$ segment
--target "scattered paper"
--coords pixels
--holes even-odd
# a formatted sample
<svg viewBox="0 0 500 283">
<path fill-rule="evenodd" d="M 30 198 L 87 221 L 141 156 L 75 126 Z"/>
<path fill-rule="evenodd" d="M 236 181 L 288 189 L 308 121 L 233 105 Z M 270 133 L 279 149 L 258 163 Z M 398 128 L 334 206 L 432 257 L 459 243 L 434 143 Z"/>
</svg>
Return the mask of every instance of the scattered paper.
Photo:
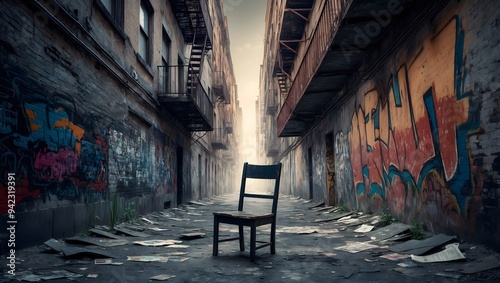
<svg viewBox="0 0 500 283">
<path fill-rule="evenodd" d="M 150 220 L 144 217 L 140 218 L 140 219 L 148 223 L 153 225 L 157 225 L 159 223 Z"/>
<path fill-rule="evenodd" d="M 113 262 L 114 261 L 110 258 L 99 258 L 101 259 L 96 259 L 94 260 L 94 264 L 98 265 L 101 264 L 112 264 Z"/>
<path fill-rule="evenodd" d="M 301 227 L 295 226 L 291 227 L 284 227 L 276 230 L 276 232 L 281 233 L 301 234 L 308 234 L 317 233 L 319 229 L 319 227 L 315 226 L 303 226 Z"/>
<path fill-rule="evenodd" d="M 154 227 L 148 227 L 149 230 L 157 231 L 159 232 L 163 231 L 167 231 L 169 229 L 164 228 Z"/>
<path fill-rule="evenodd" d="M 169 257 L 169 261 L 176 262 L 183 262 L 189 259 L 190 258 L 184 257 Z"/>
<path fill-rule="evenodd" d="M 342 246 L 334 248 L 334 249 L 338 250 L 342 250 L 351 253 L 356 253 L 369 249 L 377 248 L 379 246 L 372 244 L 371 244 L 368 242 L 348 242 L 347 245 Z"/>
<path fill-rule="evenodd" d="M 177 244 L 182 243 L 182 241 L 176 240 L 147 240 L 145 241 L 134 241 L 133 243 L 138 245 L 147 246 L 154 246 L 152 247 L 161 246 L 165 246 Z"/>
<path fill-rule="evenodd" d="M 176 244 L 172 245 L 168 245 L 167 247 L 172 248 L 180 248 L 182 249 L 190 247 L 188 246 L 190 245 L 185 245 Z"/>
<path fill-rule="evenodd" d="M 457 243 L 451 243 L 453 244 L 446 245 L 446 249 L 437 253 L 425 256 L 421 256 L 411 255 L 412 259 L 418 262 L 426 263 L 431 262 L 439 262 L 452 261 L 456 260 L 465 259 L 465 257 L 461 251 L 459 249 L 459 244 Z"/>
<path fill-rule="evenodd" d="M 94 264 L 99 265 L 121 265 L 124 263 L 120 262 L 114 262 L 112 259 L 108 258 L 104 258 L 102 259 L 96 259 L 94 260 Z"/>
<path fill-rule="evenodd" d="M 358 228 L 354 230 L 354 232 L 361 233 L 366 233 L 371 231 L 374 227 L 375 226 L 371 225 L 364 224 L 362 225 Z"/>
<path fill-rule="evenodd" d="M 163 262 L 163 263 L 167 262 L 169 258 L 168 257 L 158 256 L 127 256 L 127 260 L 130 261 L 149 262 Z"/>
<path fill-rule="evenodd" d="M 415 239 L 407 241 L 403 243 L 392 246 L 388 249 L 394 252 L 409 254 L 418 255 L 422 255 L 426 253 L 435 248 L 448 243 L 456 240 L 456 236 L 449 236 L 442 234 L 438 234 L 423 240 L 415 240 Z"/>
<path fill-rule="evenodd" d="M 148 278 L 151 280 L 163 281 L 171 279 L 176 277 L 175 275 L 161 274 L 159 275 L 158 275 Z"/>
<path fill-rule="evenodd" d="M 410 257 L 409 255 L 405 255 L 396 253 L 389 253 L 391 254 L 387 254 L 380 256 L 380 257 L 395 261 L 397 260 L 404 259 Z"/>
</svg>

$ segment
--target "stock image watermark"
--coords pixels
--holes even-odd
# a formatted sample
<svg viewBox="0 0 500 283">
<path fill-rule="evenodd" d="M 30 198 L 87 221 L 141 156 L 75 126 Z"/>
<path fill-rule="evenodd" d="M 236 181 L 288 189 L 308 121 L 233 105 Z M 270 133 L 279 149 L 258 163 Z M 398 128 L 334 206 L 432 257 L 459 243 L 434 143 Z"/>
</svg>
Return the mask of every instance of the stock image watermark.
<svg viewBox="0 0 500 283">
<path fill-rule="evenodd" d="M 16 251 L 15 247 L 16 239 L 16 226 L 17 222 L 15 216 L 15 198 L 16 178 L 15 173 L 7 173 L 7 186 L 8 190 L 7 201 L 7 215 L 8 217 L 6 225 L 8 234 L 8 240 L 7 244 L 8 250 L 8 257 L 7 255 L 8 262 L 7 264 L 8 268 L 7 274 L 11 275 L 15 275 L 16 265 Z"/>
<path fill-rule="evenodd" d="M 355 31 L 353 44 L 344 39 L 340 44 L 340 47 L 348 63 L 352 62 L 350 56 L 354 54 L 360 53 L 362 49 L 367 47 L 372 41 L 372 39 L 379 35 L 384 27 L 387 27 L 392 21 L 393 17 L 401 13 L 404 9 L 399 0 L 391 0 L 387 2 L 387 8 L 379 11 L 371 10 L 370 13 L 373 19 L 365 24 L 363 29 L 359 27 L 355 27 L 354 30 Z"/>
</svg>

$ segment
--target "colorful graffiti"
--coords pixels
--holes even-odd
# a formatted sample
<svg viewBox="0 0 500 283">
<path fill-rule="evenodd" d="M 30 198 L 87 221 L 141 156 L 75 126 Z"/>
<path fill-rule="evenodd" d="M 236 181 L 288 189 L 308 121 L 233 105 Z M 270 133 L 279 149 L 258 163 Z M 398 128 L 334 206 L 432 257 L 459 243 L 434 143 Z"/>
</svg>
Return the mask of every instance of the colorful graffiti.
<svg viewBox="0 0 500 283">
<path fill-rule="evenodd" d="M 342 132 L 337 132 L 335 136 L 335 165 L 337 169 L 336 176 L 337 196 L 339 204 L 344 204 L 354 206 L 356 205 L 356 195 L 352 193 L 349 189 L 353 183 L 352 165 L 351 164 L 349 150 L 349 142 L 347 138 L 347 135 Z"/>
<path fill-rule="evenodd" d="M 8 173 L 16 173 L 16 203 L 40 199 L 44 201 L 51 200 L 54 196 L 58 199 L 82 200 L 89 201 L 104 198 L 103 192 L 106 187 L 105 173 L 106 169 L 106 143 L 103 138 L 97 135 L 91 135 L 75 122 L 78 118 L 74 102 L 71 96 L 56 94 L 50 94 L 34 82 L 8 69 L 3 69 L 0 97 L 3 101 L 0 105 L 0 146 L 1 150 L 0 161 L 0 213 L 6 213 L 7 188 L 2 187 Z"/>
<path fill-rule="evenodd" d="M 116 181 L 118 191 L 124 196 L 139 196 L 145 193 L 152 193 L 158 195 L 166 193 L 172 193 L 174 190 L 175 177 L 174 168 L 170 165 L 175 164 L 173 150 L 176 146 L 168 143 L 166 135 L 158 130 L 142 126 L 138 123 L 133 129 L 128 129 L 128 135 L 116 129 L 110 130 L 109 135 L 110 159 L 114 165 L 110 173 Z"/>
<path fill-rule="evenodd" d="M 353 182 L 358 206 L 363 207 L 379 208 L 388 205 L 394 212 L 410 219 L 420 212 L 425 211 L 427 216 L 446 227 L 454 226 L 468 211 L 468 198 L 475 193 L 468 147 L 468 135 L 478 127 L 479 122 L 476 114 L 478 107 L 464 88 L 467 77 L 463 62 L 464 42 L 464 33 L 459 19 L 455 18 L 449 22 L 434 36 L 425 40 L 416 56 L 402 65 L 392 77 L 387 91 L 375 88 L 368 91 L 354 113 L 348 135 L 350 151 L 352 170 L 344 169 L 353 173 Z M 344 147 L 342 140 L 337 138 L 336 146 Z"/>
</svg>

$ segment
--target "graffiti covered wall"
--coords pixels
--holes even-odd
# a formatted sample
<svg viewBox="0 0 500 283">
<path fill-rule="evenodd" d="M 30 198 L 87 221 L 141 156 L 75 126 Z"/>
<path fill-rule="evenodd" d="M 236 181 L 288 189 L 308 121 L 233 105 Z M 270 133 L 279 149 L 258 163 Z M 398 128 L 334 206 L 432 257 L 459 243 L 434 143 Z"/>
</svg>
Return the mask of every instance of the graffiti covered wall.
<svg viewBox="0 0 500 283">
<path fill-rule="evenodd" d="M 357 96 L 351 121 L 346 133 L 338 132 L 335 142 L 338 178 L 344 178 L 353 185 L 340 190 L 340 198 L 348 198 L 349 202 L 361 209 L 375 211 L 387 208 L 402 221 L 423 220 L 428 229 L 450 231 L 460 235 L 475 228 L 481 202 L 482 182 L 475 173 L 470 148 L 470 137 L 480 131 L 479 111 L 482 106 L 465 87 L 469 74 L 465 66 L 464 32 L 462 18 L 454 16 L 424 39 L 419 48 L 411 48 L 415 54 L 410 54 L 392 71 L 392 75 L 386 78 L 387 87 L 375 87 L 376 83 L 372 81 L 365 86 L 367 90 Z"/>
<path fill-rule="evenodd" d="M 107 145 L 101 128 L 95 126 L 99 122 L 91 117 L 81 118 L 77 112 L 74 99 L 70 95 L 57 93 L 51 94 L 30 79 L 11 69 L 3 69 L 0 84 L 0 181 L 0 213 L 7 213 L 7 188 L 3 187 L 6 183 L 7 173 L 15 173 L 16 179 L 16 205 L 20 211 L 23 203 L 27 209 L 35 205 L 33 201 L 42 200 L 42 202 L 62 200 L 92 202 L 106 198 Z"/>
</svg>

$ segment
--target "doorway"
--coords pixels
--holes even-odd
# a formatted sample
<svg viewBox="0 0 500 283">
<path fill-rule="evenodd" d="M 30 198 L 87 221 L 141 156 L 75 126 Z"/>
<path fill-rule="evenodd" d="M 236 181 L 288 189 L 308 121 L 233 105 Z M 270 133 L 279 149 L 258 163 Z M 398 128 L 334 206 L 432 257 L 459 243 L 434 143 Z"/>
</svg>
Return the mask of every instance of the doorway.
<svg viewBox="0 0 500 283">
<path fill-rule="evenodd" d="M 177 205 L 179 205 L 183 203 L 183 167 L 184 169 L 183 162 L 183 149 L 181 146 L 177 146 L 176 152 L 177 164 L 177 185 L 176 189 L 177 193 Z"/>
<path fill-rule="evenodd" d="M 333 133 L 329 133 L 325 135 L 326 147 L 325 149 L 326 155 L 325 159 L 326 161 L 326 185 L 327 192 L 326 193 L 327 198 L 326 205 L 330 206 L 334 206 L 336 204 L 335 179 L 336 181 L 335 174 L 335 163 L 334 144 L 334 140 Z"/>
</svg>

